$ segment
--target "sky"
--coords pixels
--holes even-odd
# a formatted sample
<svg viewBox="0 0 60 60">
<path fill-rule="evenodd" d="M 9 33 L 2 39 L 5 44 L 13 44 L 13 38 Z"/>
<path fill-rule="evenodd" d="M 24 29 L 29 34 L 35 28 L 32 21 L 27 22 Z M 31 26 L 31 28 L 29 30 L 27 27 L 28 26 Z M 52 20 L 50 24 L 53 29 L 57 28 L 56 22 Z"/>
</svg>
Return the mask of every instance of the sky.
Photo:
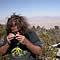
<svg viewBox="0 0 60 60">
<path fill-rule="evenodd" d="M 16 14 L 20 14 L 28 17 L 41 16 L 60 16 L 60 0 L 0 0 L 0 19 L 2 19 L 2 18 L 10 16 L 13 12 L 16 12 Z"/>
<path fill-rule="evenodd" d="M 0 0 L 0 23 L 5 23 L 7 21 L 7 18 L 10 16 L 15 12 L 17 15 L 23 15 L 23 16 L 26 16 L 28 18 L 32 20 L 29 20 L 29 22 L 31 25 L 40 25 L 40 26 L 42 25 L 47 27 L 50 27 L 51 26 L 52 27 L 52 26 L 59 25 L 60 26 L 60 0 Z M 54 18 L 50 18 L 50 17 L 54 17 Z M 41 19 L 40 17 L 42 17 Z M 58 17 L 58 18 L 55 18 Z M 33 18 L 33 17 L 35 17 Z M 32 18 L 32 19 L 31 19 Z M 37 20 L 37 21 L 36 21 Z"/>
</svg>

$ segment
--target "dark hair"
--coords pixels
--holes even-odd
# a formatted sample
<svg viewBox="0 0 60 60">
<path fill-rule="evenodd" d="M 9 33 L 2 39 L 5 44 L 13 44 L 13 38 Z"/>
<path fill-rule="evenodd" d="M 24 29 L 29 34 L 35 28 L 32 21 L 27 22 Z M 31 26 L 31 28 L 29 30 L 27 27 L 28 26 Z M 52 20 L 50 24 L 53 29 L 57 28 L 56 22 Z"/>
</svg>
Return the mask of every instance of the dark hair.
<svg viewBox="0 0 60 60">
<path fill-rule="evenodd" d="M 25 17 L 24 16 L 14 15 L 13 15 L 9 18 L 8 19 L 6 28 L 7 36 L 11 31 L 11 27 L 13 26 L 13 22 L 15 22 L 15 23 L 19 29 L 19 32 L 24 35 L 26 33 L 28 32 L 26 31 L 30 30 L 28 28 L 29 24 L 27 22 Z"/>
</svg>

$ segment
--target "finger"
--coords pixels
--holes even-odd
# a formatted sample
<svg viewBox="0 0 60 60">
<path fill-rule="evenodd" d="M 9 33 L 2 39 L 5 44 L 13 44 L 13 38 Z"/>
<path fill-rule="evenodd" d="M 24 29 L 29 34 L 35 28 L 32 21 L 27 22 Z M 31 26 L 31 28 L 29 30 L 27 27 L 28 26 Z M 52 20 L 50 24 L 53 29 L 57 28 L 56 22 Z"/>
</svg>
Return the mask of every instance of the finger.
<svg viewBox="0 0 60 60">
<path fill-rule="evenodd" d="M 18 31 L 17 34 L 20 34 Z"/>
<path fill-rule="evenodd" d="M 9 43 L 11 43 L 9 39 L 8 42 Z"/>
<path fill-rule="evenodd" d="M 19 39 L 23 39 L 20 37 L 16 37 L 17 41 Z"/>
<path fill-rule="evenodd" d="M 11 34 L 11 37 L 14 37 L 16 35 Z"/>
<path fill-rule="evenodd" d="M 16 37 L 23 37 L 21 35 L 17 34 L 16 33 Z"/>
<path fill-rule="evenodd" d="M 14 38 L 10 38 L 7 40 L 10 44 L 12 42 L 10 41 Z"/>
<path fill-rule="evenodd" d="M 19 40 L 20 43 L 24 44 L 24 40 Z"/>
<path fill-rule="evenodd" d="M 14 37 L 14 34 L 13 33 L 9 33 L 9 35 L 13 35 Z"/>
<path fill-rule="evenodd" d="M 8 37 L 8 39 L 15 38 L 13 37 Z"/>
</svg>

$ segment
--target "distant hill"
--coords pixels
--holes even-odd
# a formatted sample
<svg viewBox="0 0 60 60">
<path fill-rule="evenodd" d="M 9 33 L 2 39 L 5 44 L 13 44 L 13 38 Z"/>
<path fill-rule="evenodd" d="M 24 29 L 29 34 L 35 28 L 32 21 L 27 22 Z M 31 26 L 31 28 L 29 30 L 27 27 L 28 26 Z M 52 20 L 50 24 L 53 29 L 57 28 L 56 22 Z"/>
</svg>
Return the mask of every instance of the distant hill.
<svg viewBox="0 0 60 60">
<path fill-rule="evenodd" d="M 35 17 L 29 18 L 28 23 L 29 21 L 29 24 L 37 26 L 38 25 L 43 26 L 47 28 L 52 28 L 57 25 L 60 26 L 60 17 L 51 17 L 45 16 L 47 17 Z"/>
<path fill-rule="evenodd" d="M 36 26 L 39 25 L 42 27 L 43 26 L 47 28 L 52 28 L 56 25 L 60 26 L 60 16 L 56 17 L 52 17 L 46 16 L 43 17 L 38 16 L 34 17 L 28 18 L 27 22 L 28 20 L 28 22 L 31 26 L 34 25 Z M 6 23 L 7 19 L 2 19 L 1 21 L 0 19 L 0 24 L 2 24 Z"/>
</svg>

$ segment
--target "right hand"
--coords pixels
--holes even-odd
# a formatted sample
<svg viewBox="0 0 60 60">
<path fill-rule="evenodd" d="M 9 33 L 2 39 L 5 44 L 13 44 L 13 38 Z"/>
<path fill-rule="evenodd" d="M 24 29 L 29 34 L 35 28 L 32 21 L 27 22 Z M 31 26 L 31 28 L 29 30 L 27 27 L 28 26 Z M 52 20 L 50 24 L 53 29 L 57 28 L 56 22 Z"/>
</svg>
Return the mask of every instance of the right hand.
<svg viewBox="0 0 60 60">
<path fill-rule="evenodd" d="M 8 43 L 12 43 L 9 41 L 11 40 L 16 36 L 14 34 L 10 33 L 9 34 L 7 37 L 7 38 Z"/>
</svg>

